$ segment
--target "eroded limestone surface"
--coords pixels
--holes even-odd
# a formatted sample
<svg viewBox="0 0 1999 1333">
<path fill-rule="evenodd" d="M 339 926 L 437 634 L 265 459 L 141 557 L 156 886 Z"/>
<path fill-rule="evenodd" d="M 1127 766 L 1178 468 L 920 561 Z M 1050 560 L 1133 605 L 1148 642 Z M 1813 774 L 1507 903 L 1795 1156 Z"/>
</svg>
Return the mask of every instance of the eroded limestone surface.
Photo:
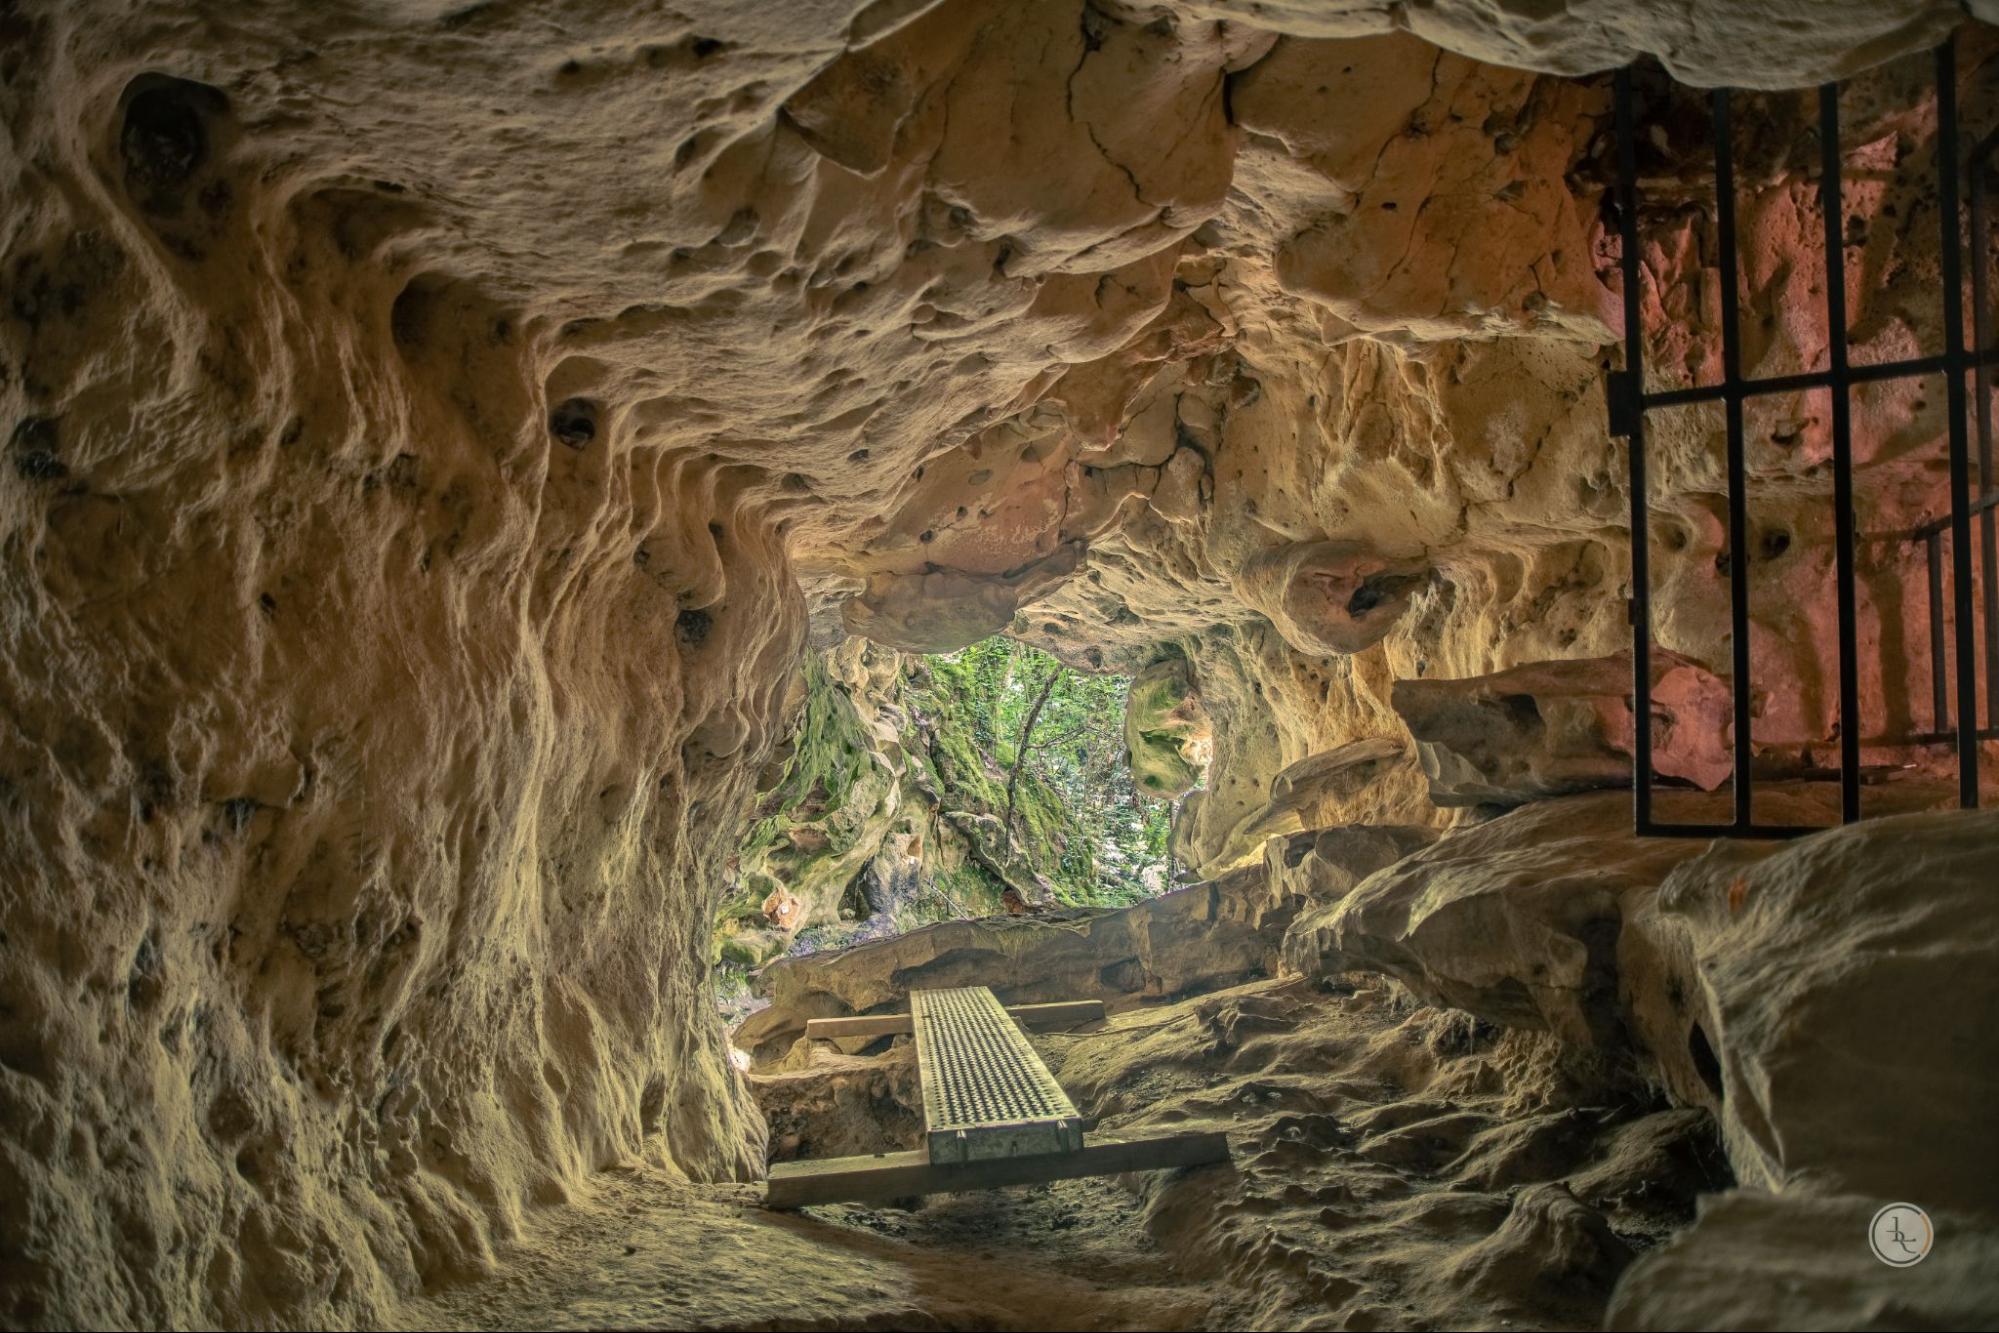
<svg viewBox="0 0 1999 1333">
<path fill-rule="evenodd" d="M 1171 1004 L 1122 995 L 1108 1023 L 1035 1039 L 1081 1110 L 1101 1126 L 1212 1125 L 1230 1131 L 1234 1165 L 1134 1181 L 1152 1236 L 1203 1282 L 1207 1319 L 1245 1327 L 1297 1327 L 1314 1308 L 1392 1328 L 1512 1321 L 1554 1327 L 1778 1326 L 1799 1319 L 1833 1327 L 1942 1326 L 1999 1310 L 1999 1283 L 1977 1264 L 1999 1236 L 1985 1104 L 1992 1089 L 1990 885 L 1999 881 L 1999 817 L 1951 810 L 1951 790 L 1919 782 L 1870 792 L 1880 817 L 1783 845 L 1633 838 L 1624 797 L 1594 795 L 1547 801 L 1433 841 L 1410 830 L 1335 829 L 1273 841 L 1265 883 L 1303 899 L 1284 941 L 1285 976 L 1242 984 L 1211 971 Z M 1089 994 L 1089 961 L 1113 958 L 1122 936 L 1105 929 L 1053 940 L 1000 923 L 963 923 L 958 941 L 988 929 L 985 947 L 933 951 L 864 946 L 778 972 L 760 1030 L 737 1035 L 774 1063 L 751 1075 L 756 1095 L 792 1153 L 875 1152 L 910 1146 L 918 1124 L 907 1039 L 846 1043 L 769 1043 L 842 995 L 897 1009 L 911 986 L 1047 974 L 1069 989 L 1033 999 Z M 1953 1240 L 1934 1281 L 1892 1283 L 1866 1248 L 1866 1220 L 1885 1203 L 1919 1196 Z M 1825 785 L 1791 784 L 1770 792 L 1774 818 L 1820 819 L 1837 801 Z M 1714 798 L 1689 792 L 1662 802 L 1662 818 L 1712 819 Z M 1729 1246 L 1740 1244 L 1755 1270 L 1729 1266 Z"/>
<path fill-rule="evenodd" d="M 1204 724 L 1213 754 L 1179 821 L 1178 857 L 1207 881 L 1261 861 L 1267 836 L 1352 824 L 1445 827 L 1392 702 L 1395 684 L 1611 653 L 1624 643 L 1626 493 L 1600 390 L 1622 301 L 1640 303 L 1650 366 L 1677 385 L 1719 366 L 1701 96 L 1645 68 L 1643 290 L 1621 293 L 1607 214 L 1606 68 L 1651 52 L 1682 81 L 1792 86 L 1853 74 L 1845 235 L 1855 361 L 1934 346 L 1938 271 L 1926 65 L 1880 62 L 1931 45 L 1965 17 L 1947 0 L 1750 5 L 1440 0 L 1437 4 L 903 0 L 633 7 L 594 3 L 230 6 L 23 0 L 0 23 L 0 1041 L 0 1320 L 32 1326 L 379 1324 L 413 1291 L 495 1272 L 497 1254 L 612 1166 L 697 1192 L 760 1170 L 764 1121 L 728 1056 L 706 979 L 710 927 L 762 773 L 792 727 L 800 657 L 856 630 L 894 647 L 945 648 L 1003 629 L 1087 668 L 1182 663 L 1206 721 L 1168 729 L 1183 759 Z M 1751 408 L 1753 642 L 1760 749 L 1804 772 L 1833 744 L 1826 416 L 1810 402 L 1772 399 Z M 1745 369 L 1796 372 L 1824 355 L 1810 98 L 1774 93 L 1743 113 Z M 1695 411 L 1656 430 L 1652 495 L 1659 644 L 1714 672 L 1728 660 L 1715 420 Z M 1921 688 L 1904 673 L 1926 636 L 1916 549 L 1885 540 L 1862 552 L 1868 762 L 1933 766 Z M 1939 511 L 1941 393 L 1910 383 L 1857 396 L 1862 531 L 1899 534 Z M 1597 1226 L 1547 1190 L 1489 1211 L 1495 1249 L 1558 1244 L 1595 1291 L 1620 1260 Z M 1968 144 L 1999 116 L 1990 32 L 1967 25 L 1958 50 Z M 1259 1281 L 1300 1260 L 1240 1237 L 1228 1260 Z M 1498 1293 L 1513 1271 L 1482 1250 L 1461 1276 Z M 973 1316 L 899 1292 L 880 1312 Z M 1367 770 L 1309 759 L 1380 741 Z"/>
</svg>

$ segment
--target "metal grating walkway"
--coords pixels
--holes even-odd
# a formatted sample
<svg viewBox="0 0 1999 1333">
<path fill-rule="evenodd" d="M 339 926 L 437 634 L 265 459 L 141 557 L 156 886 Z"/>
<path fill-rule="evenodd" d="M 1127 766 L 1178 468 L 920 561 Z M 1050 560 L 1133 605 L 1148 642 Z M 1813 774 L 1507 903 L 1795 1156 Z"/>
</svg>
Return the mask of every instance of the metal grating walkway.
<svg viewBox="0 0 1999 1333">
<path fill-rule="evenodd" d="M 912 991 L 911 1002 L 931 1162 L 942 1163 L 1079 1151 L 1083 1147 L 1081 1121 L 1075 1108 L 994 994 L 984 986 Z"/>
</svg>

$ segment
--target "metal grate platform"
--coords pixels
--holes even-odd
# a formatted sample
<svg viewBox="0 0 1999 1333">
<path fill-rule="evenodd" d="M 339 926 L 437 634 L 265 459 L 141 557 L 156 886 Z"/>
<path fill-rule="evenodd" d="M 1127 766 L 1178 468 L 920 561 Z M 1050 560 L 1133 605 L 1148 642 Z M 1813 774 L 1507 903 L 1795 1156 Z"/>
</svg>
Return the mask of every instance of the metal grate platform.
<svg viewBox="0 0 1999 1333">
<path fill-rule="evenodd" d="M 986 987 L 913 991 L 910 1016 L 878 1015 L 825 1021 L 807 1037 L 873 1037 L 915 1031 L 928 1144 L 913 1151 L 776 1163 L 769 1168 L 765 1202 L 775 1208 L 794 1208 L 824 1203 L 902 1199 L 910 1196 L 987 1189 L 1084 1177 L 1228 1163 L 1228 1138 L 1219 1130 L 1168 1129 L 1083 1142 L 1083 1127 L 1076 1110 L 1024 1037 L 1020 1024 L 1097 1021 L 1104 1016 L 1100 1002 L 1076 1002 L 1023 1006 L 1011 1016 Z"/>
<path fill-rule="evenodd" d="M 911 1005 L 922 1087 L 930 1162 L 939 1164 L 1080 1151 L 1083 1146 L 1082 1123 L 1075 1108 L 992 992 L 983 986 L 911 992 Z"/>
</svg>

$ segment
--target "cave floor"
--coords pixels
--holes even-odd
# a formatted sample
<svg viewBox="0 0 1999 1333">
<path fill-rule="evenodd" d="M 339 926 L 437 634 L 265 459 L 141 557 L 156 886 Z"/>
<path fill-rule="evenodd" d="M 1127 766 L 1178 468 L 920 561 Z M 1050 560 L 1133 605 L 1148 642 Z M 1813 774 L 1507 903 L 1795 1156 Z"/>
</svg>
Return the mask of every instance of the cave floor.
<svg viewBox="0 0 1999 1333">
<path fill-rule="evenodd" d="M 915 1210 L 842 1204 L 781 1214 L 760 1207 L 761 1185 L 692 1186 L 646 1166 L 602 1174 L 567 1208 L 542 1212 L 485 1277 L 435 1289 L 401 1309 L 407 1328 L 1255 1328 L 1598 1328 L 1612 1283 L 1629 1259 L 1691 1220 L 1695 1193 L 1727 1184 L 1706 1115 L 1613 1096 L 1562 1067 L 1545 1037 L 1494 1033 L 1461 1014 L 1414 1005 L 1389 987 L 1320 989 L 1297 981 L 1266 981 L 1116 1015 L 1095 1030 L 1038 1039 L 1060 1082 L 1105 1129 L 1209 1124 L 1231 1133 L 1232 1165 L 931 1198 Z M 878 1076 L 858 1103 L 871 1119 L 906 1090 L 906 1050 L 873 1057 L 817 1061 L 764 1095 L 796 1097 L 823 1120 L 831 1103 L 810 1094 L 810 1080 Z"/>
<path fill-rule="evenodd" d="M 1176 1276 L 1173 1260 L 1147 1235 L 1136 1199 L 1112 1180 L 1084 1180 L 1039 1187 L 933 1198 L 917 1210 L 840 1205 L 780 1214 L 759 1207 L 760 1186 L 688 1186 L 648 1167 L 600 1176 L 591 1197 L 550 1217 L 534 1234 L 501 1253 L 494 1276 L 445 1288 L 404 1306 L 399 1323 L 404 1328 L 778 1328 L 1179 1329 L 1205 1326 L 1211 1302 L 1200 1283 Z"/>
</svg>

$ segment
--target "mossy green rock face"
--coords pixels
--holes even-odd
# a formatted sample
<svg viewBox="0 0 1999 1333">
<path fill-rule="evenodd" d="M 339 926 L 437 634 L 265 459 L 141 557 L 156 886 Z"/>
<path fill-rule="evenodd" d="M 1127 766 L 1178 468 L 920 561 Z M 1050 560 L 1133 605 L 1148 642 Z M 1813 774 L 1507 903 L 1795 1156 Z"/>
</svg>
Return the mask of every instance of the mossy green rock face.
<svg viewBox="0 0 1999 1333">
<path fill-rule="evenodd" d="M 783 951 L 785 946 L 784 938 L 774 931 L 750 929 L 738 932 L 717 934 L 719 961 L 722 965 L 742 968 L 755 968 Z"/>
<path fill-rule="evenodd" d="M 758 816 L 738 856 L 737 886 L 721 912 L 717 927 L 724 933 L 770 922 L 788 933 L 812 921 L 836 920 L 839 901 L 856 874 L 875 855 L 900 806 L 896 772 L 878 751 L 847 693 L 828 678 L 825 661 L 817 656 L 807 659 L 804 711 L 787 758 L 757 810 Z M 773 909 L 786 900 L 796 901 L 781 913 Z"/>
<path fill-rule="evenodd" d="M 1164 800 L 1176 799 L 1204 783 L 1209 752 L 1212 742 L 1210 724 L 1185 660 L 1175 659 L 1154 663 L 1134 677 L 1127 700 L 1124 728 L 1136 788 L 1148 797 Z"/>
<path fill-rule="evenodd" d="M 946 657 L 918 658 L 853 639 L 805 660 L 793 731 L 764 769 L 753 823 L 735 858 L 728 895 L 717 916 L 714 958 L 725 967 L 753 967 L 788 949 L 832 947 L 937 920 L 1002 911 L 1007 894 L 1040 906 L 1120 905 L 1146 896 L 1164 882 L 1165 813 L 1155 804 L 1140 810 L 1121 756 L 1125 679 L 1070 671 L 1028 648 L 1000 640 Z M 1184 679 L 1162 712 L 1191 699 L 1201 738 L 1207 726 Z M 1023 731 L 1032 731 L 1028 763 L 1013 773 Z"/>
</svg>

